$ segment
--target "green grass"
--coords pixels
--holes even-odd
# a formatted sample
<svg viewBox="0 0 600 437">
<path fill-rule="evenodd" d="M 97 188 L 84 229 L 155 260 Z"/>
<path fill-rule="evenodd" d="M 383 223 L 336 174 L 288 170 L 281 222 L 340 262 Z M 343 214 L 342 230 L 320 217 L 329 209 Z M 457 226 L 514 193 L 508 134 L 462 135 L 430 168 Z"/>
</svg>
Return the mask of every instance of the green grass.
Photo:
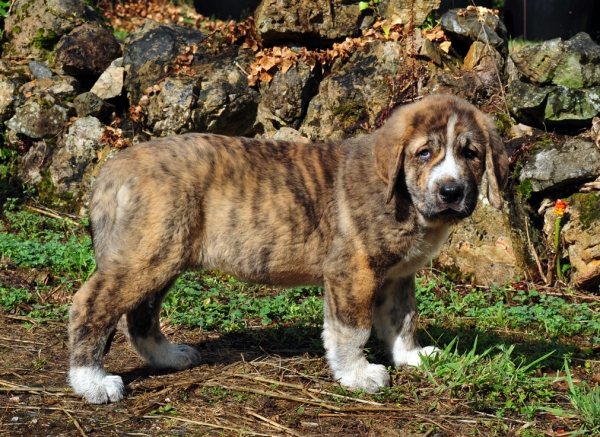
<svg viewBox="0 0 600 437">
<path fill-rule="evenodd" d="M 87 279 L 95 269 L 95 264 L 90 236 L 79 229 L 75 223 L 69 220 L 63 220 L 40 216 L 25 211 L 9 210 L 4 213 L 5 219 L 0 230 L 0 253 L 3 258 L 10 259 L 12 263 L 25 268 L 41 268 L 49 270 L 53 274 L 83 281 Z"/>
<path fill-rule="evenodd" d="M 166 315 L 174 324 L 182 324 L 192 327 L 199 327 L 205 330 L 216 330 L 224 332 L 241 332 L 249 326 L 285 325 L 296 324 L 315 326 L 323 321 L 321 291 L 318 287 L 303 287 L 284 290 L 278 290 L 261 286 L 251 286 L 238 281 L 226 275 L 211 274 L 207 272 L 187 272 L 179 278 L 162 305 Z"/>
<path fill-rule="evenodd" d="M 597 382 L 594 387 L 590 387 L 586 381 L 582 381 L 580 385 L 576 385 L 573 380 L 568 364 L 567 359 L 564 366 L 569 389 L 568 396 L 576 411 L 582 423 L 582 427 L 576 435 L 584 435 L 582 434 L 596 435 L 600 434 L 600 391 Z"/>
<path fill-rule="evenodd" d="M 492 413 L 496 415 L 503 415 L 507 409 L 523 415 L 530 419 L 538 412 L 545 403 L 549 402 L 554 394 L 552 384 L 557 378 L 541 377 L 535 376 L 535 370 L 552 352 L 547 354 L 528 364 L 522 359 L 513 357 L 514 346 L 499 345 L 490 347 L 481 353 L 477 353 L 477 338 L 470 350 L 461 354 L 456 346 L 456 337 L 439 353 L 424 358 L 421 367 L 436 393 L 458 398 L 466 398 L 477 410 Z"/>
<path fill-rule="evenodd" d="M 442 276 L 431 279 L 417 278 L 417 296 L 419 312 L 422 318 L 432 318 L 437 326 L 465 324 L 483 331 L 498 330 L 515 330 L 545 334 L 549 338 L 553 337 L 585 335 L 589 338 L 590 346 L 600 344 L 600 305 L 596 300 L 592 303 L 574 302 L 567 297 L 553 296 L 538 292 L 535 288 L 527 290 L 517 290 L 509 285 L 503 287 L 473 288 L 468 292 L 460 291 L 449 281 Z M 438 299 L 435 291 L 441 292 Z"/>
</svg>

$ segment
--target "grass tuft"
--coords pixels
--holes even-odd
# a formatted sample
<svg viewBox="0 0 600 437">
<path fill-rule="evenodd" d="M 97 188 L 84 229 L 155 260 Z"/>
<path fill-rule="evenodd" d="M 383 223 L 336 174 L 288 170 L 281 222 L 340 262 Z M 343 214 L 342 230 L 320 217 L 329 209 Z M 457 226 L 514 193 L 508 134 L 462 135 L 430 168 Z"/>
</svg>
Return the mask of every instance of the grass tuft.
<svg viewBox="0 0 600 437">
<path fill-rule="evenodd" d="M 536 367 L 554 352 L 549 353 L 526 365 L 522 359 L 513 359 L 514 346 L 500 345 L 488 348 L 482 353 L 477 353 L 477 339 L 469 351 L 462 354 L 458 352 L 456 337 L 439 353 L 424 357 L 420 367 L 437 392 L 446 394 L 453 397 L 465 397 L 474 404 L 476 409 L 501 415 L 507 410 L 512 410 L 531 419 L 544 403 L 549 401 L 554 394 L 552 384 L 556 378 L 534 376 Z"/>
</svg>

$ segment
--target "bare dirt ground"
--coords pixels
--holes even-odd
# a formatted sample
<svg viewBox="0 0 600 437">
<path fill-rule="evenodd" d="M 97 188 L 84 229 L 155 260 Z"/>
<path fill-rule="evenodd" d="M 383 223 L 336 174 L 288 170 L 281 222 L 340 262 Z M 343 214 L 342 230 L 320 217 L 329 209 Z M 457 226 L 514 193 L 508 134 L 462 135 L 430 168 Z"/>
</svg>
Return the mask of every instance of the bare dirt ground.
<svg viewBox="0 0 600 437">
<path fill-rule="evenodd" d="M 165 328 L 171 340 L 192 344 L 200 350 L 205 362 L 196 368 L 180 372 L 156 372 L 144 366 L 122 335 L 118 334 L 105 361 L 108 369 L 122 376 L 127 386 L 128 397 L 119 403 L 107 405 L 90 405 L 69 391 L 66 379 L 68 367 L 68 349 L 65 322 L 40 324 L 28 319 L 4 314 L 0 318 L 0 436 L 177 436 L 181 435 L 260 436 L 414 436 L 519 435 L 529 427 L 546 430 L 549 436 L 560 435 L 562 430 L 569 429 L 567 420 L 550 415 L 541 415 L 532 422 L 513 419 L 499 419 L 473 410 L 464 400 L 434 396 L 417 372 L 406 370 L 395 373 L 393 384 L 402 388 L 395 399 L 378 402 L 371 397 L 357 398 L 339 387 L 333 380 L 322 356 L 276 342 L 269 342 L 264 335 L 245 334 L 223 335 Z"/>
</svg>

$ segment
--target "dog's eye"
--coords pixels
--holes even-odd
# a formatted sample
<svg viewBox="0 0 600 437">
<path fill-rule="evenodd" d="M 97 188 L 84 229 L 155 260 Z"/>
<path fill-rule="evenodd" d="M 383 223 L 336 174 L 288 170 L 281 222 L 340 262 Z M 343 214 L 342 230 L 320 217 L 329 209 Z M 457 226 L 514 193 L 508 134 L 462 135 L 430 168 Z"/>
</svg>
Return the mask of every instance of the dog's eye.
<svg viewBox="0 0 600 437">
<path fill-rule="evenodd" d="M 466 159 L 472 160 L 477 158 L 477 152 L 474 150 L 469 148 L 465 148 L 463 151 L 463 155 L 464 155 Z"/>
<path fill-rule="evenodd" d="M 417 154 L 418 157 L 423 160 L 429 160 L 431 157 L 431 151 L 428 149 L 422 149 L 424 150 L 420 150 Z"/>
</svg>

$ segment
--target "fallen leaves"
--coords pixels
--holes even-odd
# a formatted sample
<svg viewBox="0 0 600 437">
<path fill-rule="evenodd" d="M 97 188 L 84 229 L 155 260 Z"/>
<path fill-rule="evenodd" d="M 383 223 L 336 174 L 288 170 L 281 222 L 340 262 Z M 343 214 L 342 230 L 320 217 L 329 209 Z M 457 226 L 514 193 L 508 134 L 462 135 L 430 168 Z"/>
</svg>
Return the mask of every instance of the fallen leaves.
<svg viewBox="0 0 600 437">
<path fill-rule="evenodd" d="M 248 75 L 248 82 L 249 86 L 254 86 L 260 81 L 269 83 L 277 71 L 281 70 L 284 74 L 301 60 L 313 70 L 318 63 L 323 66 L 330 65 L 337 59 L 344 60 L 348 59 L 357 48 L 365 46 L 373 38 L 346 38 L 346 40 L 340 43 L 334 43 L 331 49 L 320 49 L 310 50 L 305 47 L 300 48 L 296 53 L 287 47 L 282 47 L 264 48 L 256 54 L 256 60 L 250 66 L 250 72 Z"/>
<path fill-rule="evenodd" d="M 462 17 L 473 16 L 477 15 L 478 21 L 485 21 L 486 15 L 492 15 L 499 16 L 499 10 L 495 9 L 490 9 L 485 7 L 469 5 L 466 9 L 460 9 L 457 14 L 457 15 Z"/>
<path fill-rule="evenodd" d="M 131 146 L 131 142 L 128 140 L 122 137 L 122 133 L 120 129 L 115 128 L 108 126 L 106 126 L 101 138 L 102 143 L 110 145 L 112 147 L 120 149 L 125 148 Z"/>
<path fill-rule="evenodd" d="M 165 73 L 172 75 L 176 75 L 180 76 L 183 75 L 192 76 L 196 73 L 191 67 L 194 57 L 198 50 L 198 46 L 196 44 L 192 44 L 192 45 L 185 47 L 184 52 L 176 57 L 173 62 L 172 66 L 165 66 Z"/>
<path fill-rule="evenodd" d="M 442 28 L 438 25 L 432 29 L 422 31 L 422 35 L 430 41 L 435 42 L 439 44 L 439 48 L 446 53 L 450 53 L 449 52 L 451 46 L 451 42 L 446 34 Z"/>
<path fill-rule="evenodd" d="M 276 71 L 280 70 L 285 73 L 298 62 L 298 57 L 289 47 L 280 47 L 276 46 L 272 48 L 266 48 L 260 51 L 256 55 L 255 61 L 250 66 L 250 72 L 248 76 L 248 82 L 249 86 L 255 86 L 260 80 L 267 83 L 271 81 Z"/>
</svg>

